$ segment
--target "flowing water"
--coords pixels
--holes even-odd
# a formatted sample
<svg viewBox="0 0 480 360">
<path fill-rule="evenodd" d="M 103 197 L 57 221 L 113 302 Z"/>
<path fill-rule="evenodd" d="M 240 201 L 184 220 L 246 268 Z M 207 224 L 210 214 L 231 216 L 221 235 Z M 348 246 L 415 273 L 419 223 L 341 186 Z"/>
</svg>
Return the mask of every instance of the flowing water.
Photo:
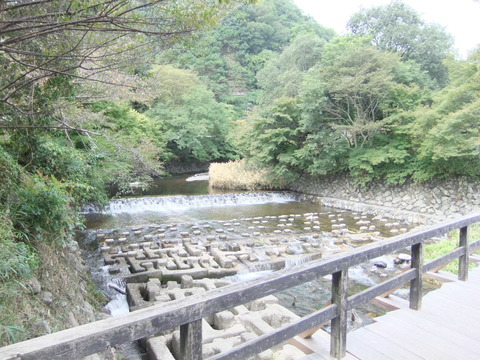
<svg viewBox="0 0 480 360">
<path fill-rule="evenodd" d="M 212 191 L 208 186 L 208 181 L 186 181 L 186 176 L 159 180 L 146 192 L 125 198 L 112 200 L 107 208 L 101 210 L 93 208 L 84 211 L 87 229 L 114 229 L 151 224 L 173 224 L 181 231 L 199 225 L 216 227 L 227 226 L 227 222 L 237 221 L 243 232 L 253 231 L 252 223 L 260 223 L 254 219 L 263 219 L 264 229 L 259 231 L 272 231 L 272 226 L 278 227 L 288 225 L 292 232 L 300 233 L 311 226 L 319 228 L 326 244 L 332 244 L 331 232 L 342 226 L 354 233 L 360 233 L 367 228 L 375 231 L 379 238 L 391 236 L 395 232 L 406 231 L 408 225 L 366 215 L 324 207 L 318 204 L 299 202 L 297 194 L 288 192 L 226 192 Z M 330 298 L 330 280 L 326 278 L 316 280 L 276 294 L 282 305 L 302 316 L 318 309 L 327 303 Z M 125 296 L 114 289 L 122 286 L 115 277 L 111 277 L 99 261 L 97 248 L 90 262 L 98 278 L 102 278 L 103 290 L 113 299 L 106 308 L 113 314 L 122 314 L 129 310 L 125 307 Z M 351 282 L 350 288 L 352 292 L 357 292 L 398 270 L 392 266 L 379 270 L 372 262 L 349 270 Z M 230 278 L 234 281 L 245 281 L 269 275 L 273 269 L 260 266 L 247 269 Z M 362 313 L 365 321 L 369 321 L 366 313 L 382 313 L 381 309 L 366 307 Z M 95 248 L 95 241 L 87 236 L 86 243 Z M 284 267 L 291 267 L 297 264 L 293 261 L 286 261 Z M 389 264 L 393 264 L 393 259 L 386 259 Z M 290 222 L 285 225 L 281 221 Z M 334 251 L 338 250 L 332 245 Z"/>
</svg>

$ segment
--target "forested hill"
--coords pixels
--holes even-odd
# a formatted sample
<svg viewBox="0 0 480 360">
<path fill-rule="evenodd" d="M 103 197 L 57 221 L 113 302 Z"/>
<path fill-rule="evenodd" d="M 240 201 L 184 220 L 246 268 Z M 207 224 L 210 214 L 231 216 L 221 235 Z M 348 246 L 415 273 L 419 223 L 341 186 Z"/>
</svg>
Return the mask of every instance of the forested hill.
<svg viewBox="0 0 480 360">
<path fill-rule="evenodd" d="M 305 173 L 315 175 L 348 173 L 361 185 L 376 179 L 397 185 L 407 181 L 424 182 L 434 178 L 466 176 L 477 180 L 480 174 L 480 48 L 473 52 L 467 60 L 458 60 L 451 53 L 453 41 L 441 26 L 426 23 L 415 11 L 397 0 L 386 6 L 362 10 L 350 19 L 348 35 L 340 37 L 305 15 L 289 0 L 172 1 L 127 2 L 118 0 L 30 1 L 1 2 L 0 11 L 0 306 L 0 344 L 15 340 L 3 323 L 26 325 L 25 319 L 16 319 L 22 313 L 4 305 L 17 303 L 16 283 L 24 281 L 39 267 L 38 243 L 54 246 L 67 242 L 81 222 L 77 212 L 85 202 L 107 203 L 110 185 L 125 192 L 132 181 L 146 183 L 155 176 L 164 176 L 164 164 L 174 161 L 223 161 L 243 158 L 270 173 L 271 179 L 286 183 Z"/>
<path fill-rule="evenodd" d="M 264 66 L 266 62 L 276 56 L 297 37 L 306 34 L 321 39 L 325 42 L 330 41 L 335 35 L 334 31 L 326 28 L 315 22 L 312 18 L 305 16 L 291 0 L 266 0 L 253 5 L 240 7 L 225 17 L 213 31 L 201 35 L 192 46 L 179 46 L 172 50 L 163 53 L 159 61 L 168 62 L 177 67 L 194 71 L 206 82 L 219 101 L 233 105 L 239 110 L 244 110 L 257 102 L 258 89 L 257 80 L 257 74 Z M 238 118 L 244 115 L 240 112 Z"/>
</svg>

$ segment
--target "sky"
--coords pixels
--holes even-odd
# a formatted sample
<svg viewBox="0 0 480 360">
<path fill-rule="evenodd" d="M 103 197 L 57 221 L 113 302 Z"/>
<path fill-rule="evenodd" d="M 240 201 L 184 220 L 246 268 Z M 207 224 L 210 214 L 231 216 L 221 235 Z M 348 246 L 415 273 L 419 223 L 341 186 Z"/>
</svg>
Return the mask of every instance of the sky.
<svg viewBox="0 0 480 360">
<path fill-rule="evenodd" d="M 480 42 L 480 2 L 472 0 L 404 0 L 402 1 L 416 10 L 421 16 L 424 21 L 428 23 L 435 23 L 445 27 L 446 31 L 455 37 L 455 47 L 461 57 L 464 58 L 468 55 L 469 51 L 475 48 Z M 362 8 L 369 8 L 373 6 L 388 5 L 391 1 L 389 0 L 294 0 L 298 7 L 302 9 L 304 13 L 313 17 L 322 25 L 333 29 L 340 35 L 346 33 L 346 25 L 351 16 Z"/>
</svg>

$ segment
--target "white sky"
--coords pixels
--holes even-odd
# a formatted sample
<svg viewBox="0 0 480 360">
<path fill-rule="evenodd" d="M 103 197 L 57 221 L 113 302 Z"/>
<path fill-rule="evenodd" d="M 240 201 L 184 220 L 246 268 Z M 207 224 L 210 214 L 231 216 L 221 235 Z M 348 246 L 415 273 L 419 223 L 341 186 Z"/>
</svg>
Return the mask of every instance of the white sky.
<svg viewBox="0 0 480 360">
<path fill-rule="evenodd" d="M 404 0 L 402 1 L 416 10 L 421 16 L 424 21 L 428 23 L 435 23 L 445 27 L 446 31 L 455 37 L 455 47 L 463 58 L 480 43 L 480 3 L 473 0 Z M 373 6 L 386 5 L 392 1 L 389 0 L 294 0 L 295 3 L 303 10 L 305 14 L 313 16 L 321 25 L 334 29 L 337 33 L 341 35 L 346 33 L 346 25 L 351 16 L 358 11 L 361 7 L 368 8 Z"/>
</svg>

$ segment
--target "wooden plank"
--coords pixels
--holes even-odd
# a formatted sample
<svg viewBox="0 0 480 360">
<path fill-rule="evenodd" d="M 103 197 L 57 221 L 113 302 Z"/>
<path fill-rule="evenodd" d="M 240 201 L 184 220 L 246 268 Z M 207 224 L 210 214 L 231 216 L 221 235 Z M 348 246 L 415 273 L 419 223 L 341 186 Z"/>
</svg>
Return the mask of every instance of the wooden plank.
<svg viewBox="0 0 480 360">
<path fill-rule="evenodd" d="M 453 303 L 457 305 L 456 307 L 460 306 L 470 306 L 473 312 L 478 306 L 478 300 L 480 296 L 480 287 L 475 288 L 469 287 L 450 286 L 448 287 L 442 288 L 440 293 L 433 293 L 429 294 L 432 299 L 428 301 L 435 301 L 436 298 L 445 298 L 450 299 Z"/>
<path fill-rule="evenodd" d="M 451 355 L 460 354 L 467 356 L 469 352 L 465 352 L 460 345 L 451 342 L 426 331 L 422 332 L 408 324 L 401 326 L 392 322 L 383 321 L 385 322 L 378 322 L 368 326 L 368 329 L 374 333 L 399 346 L 403 346 L 420 357 L 426 359 L 439 360 L 443 359 L 447 360 L 456 359 L 474 359 L 471 357 L 453 356 Z"/>
<path fill-rule="evenodd" d="M 390 296 L 383 298 L 385 297 L 375 297 L 377 298 L 371 300 L 370 302 L 381 307 L 383 307 L 390 311 L 396 310 L 399 309 L 404 309 L 409 307 L 409 302 L 399 297 L 394 295 L 390 295 Z"/>
<path fill-rule="evenodd" d="M 431 261 L 424 265 L 423 270 L 424 268 L 424 272 L 437 272 L 442 269 L 448 264 L 452 261 L 458 258 L 464 254 L 466 249 L 462 248 L 457 248 L 451 252 L 438 258 Z"/>
<path fill-rule="evenodd" d="M 480 284 L 480 267 L 477 267 L 477 268 L 469 272 L 469 276 L 468 283 L 475 284 Z"/>
<path fill-rule="evenodd" d="M 237 359 L 242 360 L 261 352 L 290 339 L 299 334 L 317 325 L 335 317 L 337 314 L 337 305 L 331 305 L 293 322 L 288 325 L 261 336 L 255 339 L 242 344 L 222 353 L 209 358 L 209 360 L 232 360 Z"/>
<path fill-rule="evenodd" d="M 331 360 L 330 351 L 329 352 L 330 346 L 330 335 L 323 330 L 319 330 L 314 334 L 310 337 L 305 339 L 302 338 L 298 339 L 305 346 L 311 349 L 318 355 L 323 359 Z M 356 360 L 356 357 L 352 356 L 351 354 L 347 353 L 344 360 Z"/>
<path fill-rule="evenodd" d="M 422 358 L 416 355 L 410 348 L 403 345 L 399 345 L 393 342 L 388 338 L 379 335 L 371 331 L 369 326 L 359 329 L 348 334 L 347 345 L 347 351 L 356 357 L 363 360 L 368 360 L 372 359 L 379 360 L 385 359 L 402 360 L 421 360 Z"/>
<path fill-rule="evenodd" d="M 413 244 L 411 248 L 411 253 L 412 257 L 411 264 L 412 269 L 415 269 L 417 273 L 415 278 L 410 281 L 410 297 L 409 295 L 410 307 L 411 309 L 418 310 L 421 308 L 423 295 L 422 293 L 423 283 L 423 274 L 424 252 L 424 247 L 423 243 Z"/>
<path fill-rule="evenodd" d="M 416 269 L 410 269 L 400 274 L 395 276 L 390 279 L 379 284 L 366 289 L 348 298 L 348 310 L 353 309 L 365 304 L 372 299 L 385 293 L 391 289 L 397 288 L 408 282 L 415 278 L 416 274 Z"/>
<path fill-rule="evenodd" d="M 480 239 L 478 239 L 470 241 L 469 247 L 470 251 L 471 254 L 479 250 L 480 250 Z M 476 257 L 478 257 L 478 255 L 473 255 Z"/>
<path fill-rule="evenodd" d="M 402 319 L 398 319 L 391 325 L 401 327 L 405 336 L 399 338 L 403 342 L 408 343 L 416 353 L 431 359 L 476 359 L 480 358 L 478 351 L 478 347 L 480 343 L 462 335 L 455 334 L 455 331 L 443 329 L 441 326 L 430 329 L 421 329 L 416 325 L 422 322 L 417 318 L 411 323 L 407 323 Z M 434 347 L 435 351 L 428 350 Z M 397 336 L 395 333 L 391 336 Z"/>
<path fill-rule="evenodd" d="M 304 332 L 298 335 L 299 336 L 303 338 L 307 338 L 310 337 L 316 332 L 322 328 L 325 323 L 321 324 L 319 324 L 319 325 Z M 332 304 L 332 301 L 330 300 L 321 308 L 323 308 Z"/>
<path fill-rule="evenodd" d="M 480 333 L 478 330 L 478 324 L 480 321 L 480 316 L 476 313 L 467 313 L 467 311 L 463 312 L 458 305 L 453 305 L 450 303 L 438 305 L 438 302 L 431 302 L 427 305 L 426 303 L 424 308 L 418 313 L 419 319 L 424 317 L 432 321 L 438 321 L 440 325 L 458 332 L 474 339 L 479 339 Z"/>
<path fill-rule="evenodd" d="M 347 320 L 348 290 L 348 270 L 342 270 L 344 271 L 334 273 L 332 277 L 332 303 L 337 306 L 337 316 L 334 317 L 331 322 L 331 335 L 330 352 L 331 356 L 337 359 L 342 359 L 346 353 L 346 340 L 347 326 L 348 318 Z"/>
<path fill-rule="evenodd" d="M 202 360 L 202 319 L 195 321 L 191 323 L 185 324 L 180 326 L 180 338 L 181 360 Z"/>
<path fill-rule="evenodd" d="M 458 276 L 459 280 L 464 281 L 468 280 L 469 252 L 469 226 L 464 227 L 460 228 L 459 239 L 459 246 L 464 249 L 464 253 L 459 259 L 459 267 Z"/>
<path fill-rule="evenodd" d="M 433 272 L 429 271 L 423 275 L 427 278 L 438 281 L 443 283 L 454 282 L 458 280 L 454 275 L 449 273 L 443 272 Z"/>
<path fill-rule="evenodd" d="M 388 321 L 398 325 L 404 327 L 403 323 L 408 323 L 415 328 L 419 328 L 423 331 L 431 332 L 440 337 L 461 345 L 474 355 L 478 358 L 480 358 L 480 341 L 475 340 L 456 331 L 444 326 L 445 322 L 449 320 L 447 319 L 442 320 L 440 317 L 438 321 L 432 321 L 424 317 L 419 317 L 418 314 L 411 311 L 401 311 L 396 314 L 378 318 L 379 322 L 384 321 Z M 445 346 L 444 341 L 437 346 Z"/>
<path fill-rule="evenodd" d="M 478 306 L 478 296 L 480 296 L 480 287 L 477 285 L 472 285 L 468 283 L 462 282 L 458 282 L 452 283 L 443 284 L 441 289 L 438 289 L 441 291 L 432 291 L 425 297 L 425 301 L 432 302 L 436 302 L 436 299 L 439 298 L 444 299 L 450 301 L 455 304 L 454 308 L 458 308 L 460 304 L 463 306 L 470 305 L 471 303 L 474 311 Z"/>
</svg>

